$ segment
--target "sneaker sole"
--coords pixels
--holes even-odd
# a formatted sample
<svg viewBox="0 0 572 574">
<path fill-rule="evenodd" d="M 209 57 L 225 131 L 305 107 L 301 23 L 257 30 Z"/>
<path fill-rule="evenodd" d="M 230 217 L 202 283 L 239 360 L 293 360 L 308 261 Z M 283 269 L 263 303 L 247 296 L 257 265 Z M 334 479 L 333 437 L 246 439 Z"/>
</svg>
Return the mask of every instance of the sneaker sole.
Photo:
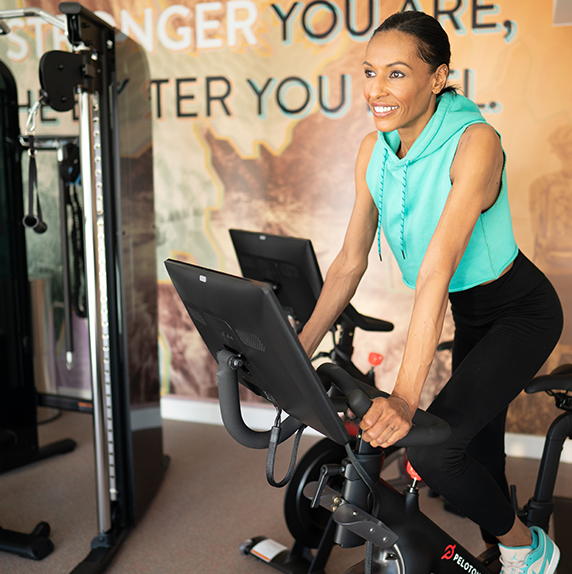
<svg viewBox="0 0 572 574">
<path fill-rule="evenodd" d="M 554 552 L 552 558 L 548 567 L 543 574 L 554 574 L 558 565 L 560 558 L 560 551 L 558 547 L 554 543 Z"/>
</svg>

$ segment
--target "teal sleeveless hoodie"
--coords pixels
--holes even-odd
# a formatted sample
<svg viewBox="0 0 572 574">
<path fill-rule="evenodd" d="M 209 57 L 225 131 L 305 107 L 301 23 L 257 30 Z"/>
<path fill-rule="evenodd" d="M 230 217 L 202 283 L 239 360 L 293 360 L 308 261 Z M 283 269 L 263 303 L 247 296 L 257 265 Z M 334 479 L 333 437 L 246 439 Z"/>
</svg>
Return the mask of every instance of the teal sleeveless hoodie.
<svg viewBox="0 0 572 574">
<path fill-rule="evenodd" d="M 371 194 L 379 212 L 379 235 L 382 231 L 399 265 L 405 284 L 414 289 L 422 261 L 445 205 L 451 187 L 450 170 L 460 138 L 469 125 L 486 122 L 475 103 L 461 95 L 448 92 L 438 98 L 436 111 L 405 157 L 401 159 L 396 155 L 400 144 L 399 132 L 380 132 L 367 168 L 366 179 Z M 494 205 L 479 217 L 463 257 L 450 283 L 449 292 L 461 291 L 498 278 L 500 274 L 515 258 L 518 252 L 513 232 L 507 190 L 505 168 L 503 168 L 501 191 Z M 380 238 L 378 234 L 378 247 L 381 256 Z"/>
</svg>

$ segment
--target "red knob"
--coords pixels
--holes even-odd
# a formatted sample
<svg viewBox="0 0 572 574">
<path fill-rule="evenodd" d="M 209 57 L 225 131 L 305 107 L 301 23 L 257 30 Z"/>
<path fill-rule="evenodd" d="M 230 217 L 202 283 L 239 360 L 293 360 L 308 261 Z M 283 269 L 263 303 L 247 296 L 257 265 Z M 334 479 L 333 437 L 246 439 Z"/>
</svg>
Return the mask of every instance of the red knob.
<svg viewBox="0 0 572 574">
<path fill-rule="evenodd" d="M 416 480 L 418 481 L 422 481 L 421 477 L 419 476 L 412 466 L 410 462 L 408 462 L 407 465 L 407 472 L 411 478 Z"/>
<path fill-rule="evenodd" d="M 376 366 L 380 365 L 384 358 L 383 355 L 379 354 L 380 353 L 371 352 L 368 358 L 369 362 L 372 366 Z"/>
</svg>

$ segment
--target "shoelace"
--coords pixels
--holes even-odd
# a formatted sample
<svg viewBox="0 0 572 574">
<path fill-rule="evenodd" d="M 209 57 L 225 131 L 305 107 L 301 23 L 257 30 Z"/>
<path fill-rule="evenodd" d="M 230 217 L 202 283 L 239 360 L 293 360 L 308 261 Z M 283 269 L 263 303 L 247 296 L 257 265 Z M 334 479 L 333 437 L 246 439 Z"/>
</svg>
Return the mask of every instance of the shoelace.
<svg viewBox="0 0 572 574">
<path fill-rule="evenodd" d="M 524 561 L 520 560 L 515 561 L 509 560 L 504 560 L 501 555 L 500 560 L 503 567 L 501 570 L 501 574 L 525 574 L 525 565 Z"/>
</svg>

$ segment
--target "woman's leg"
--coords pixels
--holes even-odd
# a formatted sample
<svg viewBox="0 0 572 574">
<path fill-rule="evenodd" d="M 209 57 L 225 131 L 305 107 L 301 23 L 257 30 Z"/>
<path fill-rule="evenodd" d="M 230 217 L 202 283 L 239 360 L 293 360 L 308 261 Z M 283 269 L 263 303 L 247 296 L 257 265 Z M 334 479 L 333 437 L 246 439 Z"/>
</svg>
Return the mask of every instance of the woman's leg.
<svg viewBox="0 0 572 574">
<path fill-rule="evenodd" d="M 494 325 L 458 366 L 450 380 L 428 410 L 448 422 L 452 430 L 452 436 L 445 444 L 428 447 L 409 448 L 409 460 L 430 487 L 440 493 L 454 506 L 494 536 L 506 535 L 513 527 L 515 522 L 514 511 L 501 487 L 485 466 L 467 453 L 473 439 L 492 421 L 500 417 L 507 407 L 540 368 L 557 342 L 561 329 L 562 319 L 558 298 L 547 281 L 523 299 L 506 314 L 500 313 Z"/>
<path fill-rule="evenodd" d="M 508 409 L 506 408 L 482 429 L 473 439 L 467 448 L 467 454 L 486 469 L 496 482 L 507 499 L 510 500 L 509 488 L 505 473 L 505 464 L 506 460 L 504 438 L 506 417 Z M 452 352 L 452 369 L 453 373 L 471 351 L 488 332 L 493 325 L 484 325 L 475 326 L 458 318 L 456 322 L 455 335 Z M 486 544 L 493 545 L 498 543 L 498 539 L 485 530 L 481 528 L 481 534 Z"/>
<path fill-rule="evenodd" d="M 505 472 L 506 461 L 505 448 L 505 425 L 508 408 L 505 408 L 502 412 L 483 428 L 472 440 L 467 449 L 467 455 L 483 466 L 496 482 L 506 499 L 510 501 L 510 495 L 509 488 Z M 481 534 L 486 544 L 490 545 L 494 545 L 498 543 L 498 539 L 487 531 L 481 528 Z"/>
</svg>

